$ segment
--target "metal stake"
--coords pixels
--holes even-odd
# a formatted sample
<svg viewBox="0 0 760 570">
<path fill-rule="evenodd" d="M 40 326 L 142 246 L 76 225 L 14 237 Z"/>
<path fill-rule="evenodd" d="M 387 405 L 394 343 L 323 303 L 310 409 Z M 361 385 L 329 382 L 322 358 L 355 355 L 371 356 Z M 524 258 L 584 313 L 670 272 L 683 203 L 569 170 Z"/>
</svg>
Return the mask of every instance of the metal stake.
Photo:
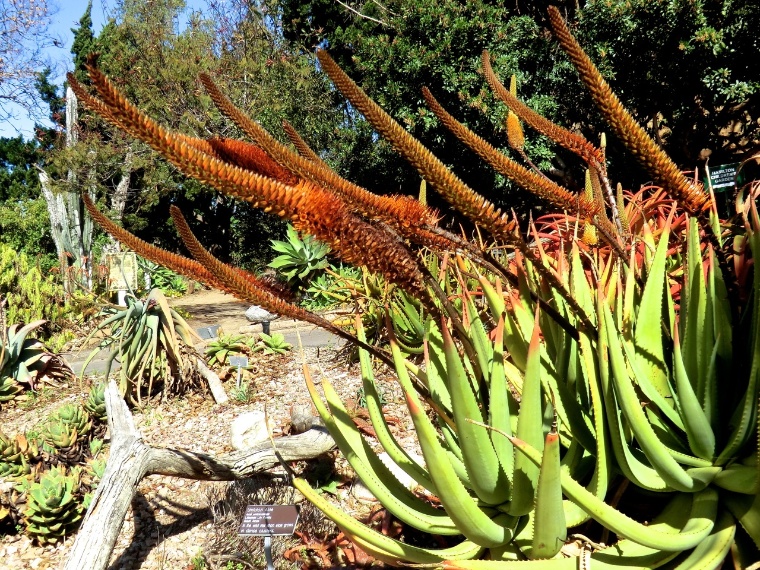
<svg viewBox="0 0 760 570">
<path fill-rule="evenodd" d="M 273 560 L 272 555 L 272 548 L 271 539 L 272 539 L 271 535 L 266 535 L 264 538 L 264 547 L 265 557 L 267 565 L 267 570 L 274 570 Z"/>
</svg>

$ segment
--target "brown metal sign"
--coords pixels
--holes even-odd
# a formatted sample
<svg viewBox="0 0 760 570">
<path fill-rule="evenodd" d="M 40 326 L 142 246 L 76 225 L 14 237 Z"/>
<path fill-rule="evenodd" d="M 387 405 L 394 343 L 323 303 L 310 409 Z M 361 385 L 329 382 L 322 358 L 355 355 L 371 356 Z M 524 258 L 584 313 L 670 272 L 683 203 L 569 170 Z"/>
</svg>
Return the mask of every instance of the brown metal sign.
<svg viewBox="0 0 760 570">
<path fill-rule="evenodd" d="M 292 535 L 296 527 L 299 515 L 298 508 L 294 505 L 248 505 L 237 534 L 244 536 L 265 536 Z"/>
</svg>

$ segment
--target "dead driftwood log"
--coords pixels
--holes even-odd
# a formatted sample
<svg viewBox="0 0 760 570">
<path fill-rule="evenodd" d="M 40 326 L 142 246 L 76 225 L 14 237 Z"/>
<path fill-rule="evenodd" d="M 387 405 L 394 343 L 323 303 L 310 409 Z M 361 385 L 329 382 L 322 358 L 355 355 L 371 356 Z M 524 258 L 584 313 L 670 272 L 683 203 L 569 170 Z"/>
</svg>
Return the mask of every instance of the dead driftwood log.
<svg viewBox="0 0 760 570">
<path fill-rule="evenodd" d="M 110 381 L 105 392 L 105 400 L 111 437 L 111 448 L 105 472 L 99 484 L 70 551 L 64 570 L 103 570 L 107 567 L 120 530 L 139 483 L 145 476 L 154 474 L 167 475 L 198 480 L 220 481 L 244 479 L 277 465 L 281 461 L 294 461 L 314 458 L 330 450 L 335 445 L 332 437 L 323 429 L 315 428 L 301 434 L 275 439 L 276 453 L 269 441 L 249 449 L 216 456 L 177 449 L 153 447 L 144 443 L 130 412 L 120 395 L 114 381 Z"/>
</svg>

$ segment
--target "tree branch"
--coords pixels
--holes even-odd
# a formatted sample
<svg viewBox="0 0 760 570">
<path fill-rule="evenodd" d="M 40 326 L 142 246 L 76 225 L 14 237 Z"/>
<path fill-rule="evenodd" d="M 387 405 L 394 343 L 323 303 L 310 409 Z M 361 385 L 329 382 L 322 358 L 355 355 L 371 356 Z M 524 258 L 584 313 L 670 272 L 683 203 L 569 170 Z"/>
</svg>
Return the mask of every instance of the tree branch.
<svg viewBox="0 0 760 570">
<path fill-rule="evenodd" d="M 153 447 L 144 443 L 131 414 L 119 392 L 115 382 L 111 379 L 105 392 L 105 400 L 111 437 L 111 449 L 106 468 L 68 557 L 64 570 L 104 570 L 107 566 L 128 509 L 140 481 L 147 475 L 158 474 L 200 480 L 228 481 L 243 479 L 278 465 L 281 459 L 287 462 L 314 458 L 334 448 L 334 441 L 326 430 L 317 428 L 301 434 L 273 440 L 276 445 L 276 452 L 269 440 L 249 449 L 215 456 L 184 450 Z"/>
</svg>

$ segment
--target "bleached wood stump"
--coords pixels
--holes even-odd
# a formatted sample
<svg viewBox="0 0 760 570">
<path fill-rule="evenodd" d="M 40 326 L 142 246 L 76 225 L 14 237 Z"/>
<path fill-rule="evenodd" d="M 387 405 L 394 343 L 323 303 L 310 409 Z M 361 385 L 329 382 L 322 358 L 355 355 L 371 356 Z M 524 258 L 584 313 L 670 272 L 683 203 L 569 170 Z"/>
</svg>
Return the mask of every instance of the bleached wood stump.
<svg viewBox="0 0 760 570">
<path fill-rule="evenodd" d="M 140 481 L 148 475 L 159 474 L 198 480 L 230 481 L 244 479 L 278 465 L 282 461 L 294 461 L 315 458 L 333 448 L 334 440 L 325 430 L 316 428 L 301 434 L 275 439 L 276 451 L 268 441 L 249 449 L 215 456 L 170 448 L 157 448 L 144 443 L 130 412 L 112 379 L 105 390 L 105 400 L 111 437 L 111 448 L 105 472 L 97 488 L 63 570 L 104 570 L 107 566 L 126 515 Z"/>
</svg>

